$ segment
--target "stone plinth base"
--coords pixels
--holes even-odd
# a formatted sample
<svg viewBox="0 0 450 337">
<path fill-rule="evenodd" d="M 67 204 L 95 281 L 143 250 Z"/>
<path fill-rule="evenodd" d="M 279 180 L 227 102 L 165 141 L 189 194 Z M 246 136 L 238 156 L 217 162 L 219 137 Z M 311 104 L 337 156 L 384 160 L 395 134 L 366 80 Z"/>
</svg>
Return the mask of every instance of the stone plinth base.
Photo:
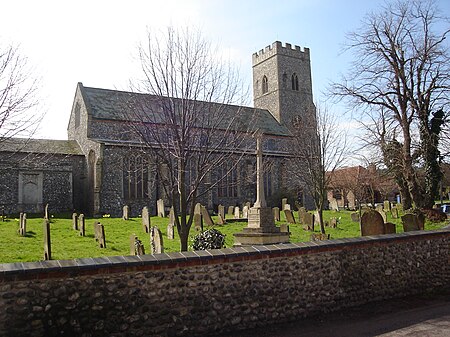
<svg viewBox="0 0 450 337">
<path fill-rule="evenodd" d="M 279 227 L 275 226 L 272 208 L 264 207 L 257 208 L 253 207 L 249 209 L 248 216 L 248 225 L 242 232 L 234 234 L 235 242 L 234 246 L 264 245 L 282 243 L 289 243 L 290 232 L 281 232 Z"/>
</svg>

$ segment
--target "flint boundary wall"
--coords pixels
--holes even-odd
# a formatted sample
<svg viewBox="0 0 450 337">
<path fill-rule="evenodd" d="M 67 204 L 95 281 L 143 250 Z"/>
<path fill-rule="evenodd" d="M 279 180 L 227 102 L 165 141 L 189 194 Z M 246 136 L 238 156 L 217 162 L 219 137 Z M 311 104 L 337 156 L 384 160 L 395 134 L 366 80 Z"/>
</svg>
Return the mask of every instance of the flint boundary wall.
<svg viewBox="0 0 450 337">
<path fill-rule="evenodd" d="M 24 263 L 0 264 L 0 336 L 42 336 L 65 335 L 94 336 L 183 336 L 209 335 L 287 321 L 375 301 L 432 291 L 448 291 L 450 286 L 450 228 L 434 231 L 425 231 L 327 241 L 179 253 L 137 256 L 124 256 Z"/>
</svg>

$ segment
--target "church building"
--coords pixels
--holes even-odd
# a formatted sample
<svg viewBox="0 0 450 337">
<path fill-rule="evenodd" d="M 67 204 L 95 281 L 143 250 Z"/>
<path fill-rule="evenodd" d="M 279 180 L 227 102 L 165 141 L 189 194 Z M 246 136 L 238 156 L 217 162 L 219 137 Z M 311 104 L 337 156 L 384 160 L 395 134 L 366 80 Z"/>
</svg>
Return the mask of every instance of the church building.
<svg viewBox="0 0 450 337">
<path fill-rule="evenodd" d="M 45 205 L 49 203 L 49 211 L 53 213 L 78 211 L 91 215 L 109 214 L 119 216 L 124 205 L 129 205 L 133 216 L 139 215 L 143 206 L 148 206 L 151 214 L 156 214 L 156 201 L 165 197 L 157 172 L 152 168 L 155 164 L 135 151 L 140 142 L 137 138 L 123 136 L 127 123 L 127 109 L 133 108 L 126 103 L 145 94 L 89 87 L 77 83 L 68 128 L 68 140 L 10 139 L 0 142 L 0 207 L 8 213 L 28 212 L 33 213 L 43 212 Z M 266 198 L 270 206 L 279 206 L 281 198 L 290 196 L 306 207 L 313 207 L 301 183 L 290 180 L 288 160 L 291 154 L 287 145 L 290 135 L 289 128 L 291 124 L 315 121 L 315 109 L 313 101 L 310 59 L 309 49 L 276 42 L 252 55 L 253 73 L 253 91 L 254 107 L 227 106 L 223 112 L 239 109 L 243 119 L 257 113 L 256 127 L 264 133 L 263 151 L 265 160 L 271 161 L 271 166 L 265 173 L 264 183 Z M 203 196 L 200 201 L 209 209 L 217 211 L 217 205 L 233 206 L 255 201 L 255 181 L 247 178 L 254 169 L 254 155 L 244 159 L 234 172 Z M 218 169 L 219 174 L 226 171 Z"/>
</svg>

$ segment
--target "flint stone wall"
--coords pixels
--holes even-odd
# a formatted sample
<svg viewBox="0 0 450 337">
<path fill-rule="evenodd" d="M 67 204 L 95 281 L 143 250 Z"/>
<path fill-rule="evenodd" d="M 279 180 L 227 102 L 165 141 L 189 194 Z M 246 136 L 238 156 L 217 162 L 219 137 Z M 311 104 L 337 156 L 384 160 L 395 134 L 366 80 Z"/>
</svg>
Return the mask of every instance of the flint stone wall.
<svg viewBox="0 0 450 337">
<path fill-rule="evenodd" d="M 448 290 L 450 286 L 449 248 L 450 229 L 429 232 L 425 231 L 338 240 L 205 251 L 134 256 L 91 258 L 61 261 L 0 264 L 0 335 L 11 336 L 27 335 L 34 336 L 73 335 L 94 336 L 104 335 L 119 336 L 189 336 L 206 335 L 288 321 L 375 301 L 430 291 Z"/>
</svg>

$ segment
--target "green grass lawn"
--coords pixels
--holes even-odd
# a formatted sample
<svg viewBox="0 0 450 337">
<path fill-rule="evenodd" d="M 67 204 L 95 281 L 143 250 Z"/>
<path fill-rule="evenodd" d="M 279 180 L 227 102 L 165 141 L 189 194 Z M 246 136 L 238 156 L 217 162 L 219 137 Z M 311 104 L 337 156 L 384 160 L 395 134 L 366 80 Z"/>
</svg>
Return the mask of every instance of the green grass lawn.
<svg viewBox="0 0 450 337">
<path fill-rule="evenodd" d="M 129 239 L 131 234 L 136 234 L 145 246 L 146 253 L 150 253 L 149 242 L 149 235 L 143 232 L 140 217 L 125 221 L 119 218 L 86 219 L 86 237 L 80 237 L 78 231 L 72 230 L 72 220 L 60 216 L 51 219 L 51 229 L 52 259 L 66 259 L 121 255 L 129 255 Z M 24 238 L 18 235 L 18 219 L 8 219 L 4 222 L 0 221 L 0 263 L 12 262 L 37 261 L 43 259 L 43 218 L 27 218 L 27 234 Z M 334 216 L 341 219 L 337 229 L 326 228 L 332 239 L 355 237 L 360 236 L 359 223 L 351 221 L 350 212 L 344 211 L 339 212 L 325 211 L 324 215 L 325 221 Z M 168 240 L 166 234 L 168 218 L 151 217 L 151 225 L 159 228 L 163 234 L 165 252 L 174 252 L 179 251 L 179 240 L 176 232 L 174 240 Z M 226 247 L 232 247 L 234 241 L 233 234 L 241 231 L 246 226 L 246 222 L 234 222 L 224 225 L 215 225 L 217 229 L 226 235 Z M 105 226 L 106 249 L 100 249 L 94 239 L 93 225 L 95 221 L 99 221 Z M 291 242 L 300 242 L 309 241 L 311 233 L 303 230 L 300 224 L 290 225 Z M 427 222 L 425 226 L 427 230 L 442 228 L 447 222 L 435 223 Z M 387 221 L 395 223 L 397 227 L 397 233 L 403 232 L 400 219 L 392 219 L 389 214 Z M 285 223 L 284 217 L 277 224 Z M 191 236 L 195 235 L 195 231 L 192 227 Z M 317 225 L 315 231 L 319 232 Z"/>
</svg>

